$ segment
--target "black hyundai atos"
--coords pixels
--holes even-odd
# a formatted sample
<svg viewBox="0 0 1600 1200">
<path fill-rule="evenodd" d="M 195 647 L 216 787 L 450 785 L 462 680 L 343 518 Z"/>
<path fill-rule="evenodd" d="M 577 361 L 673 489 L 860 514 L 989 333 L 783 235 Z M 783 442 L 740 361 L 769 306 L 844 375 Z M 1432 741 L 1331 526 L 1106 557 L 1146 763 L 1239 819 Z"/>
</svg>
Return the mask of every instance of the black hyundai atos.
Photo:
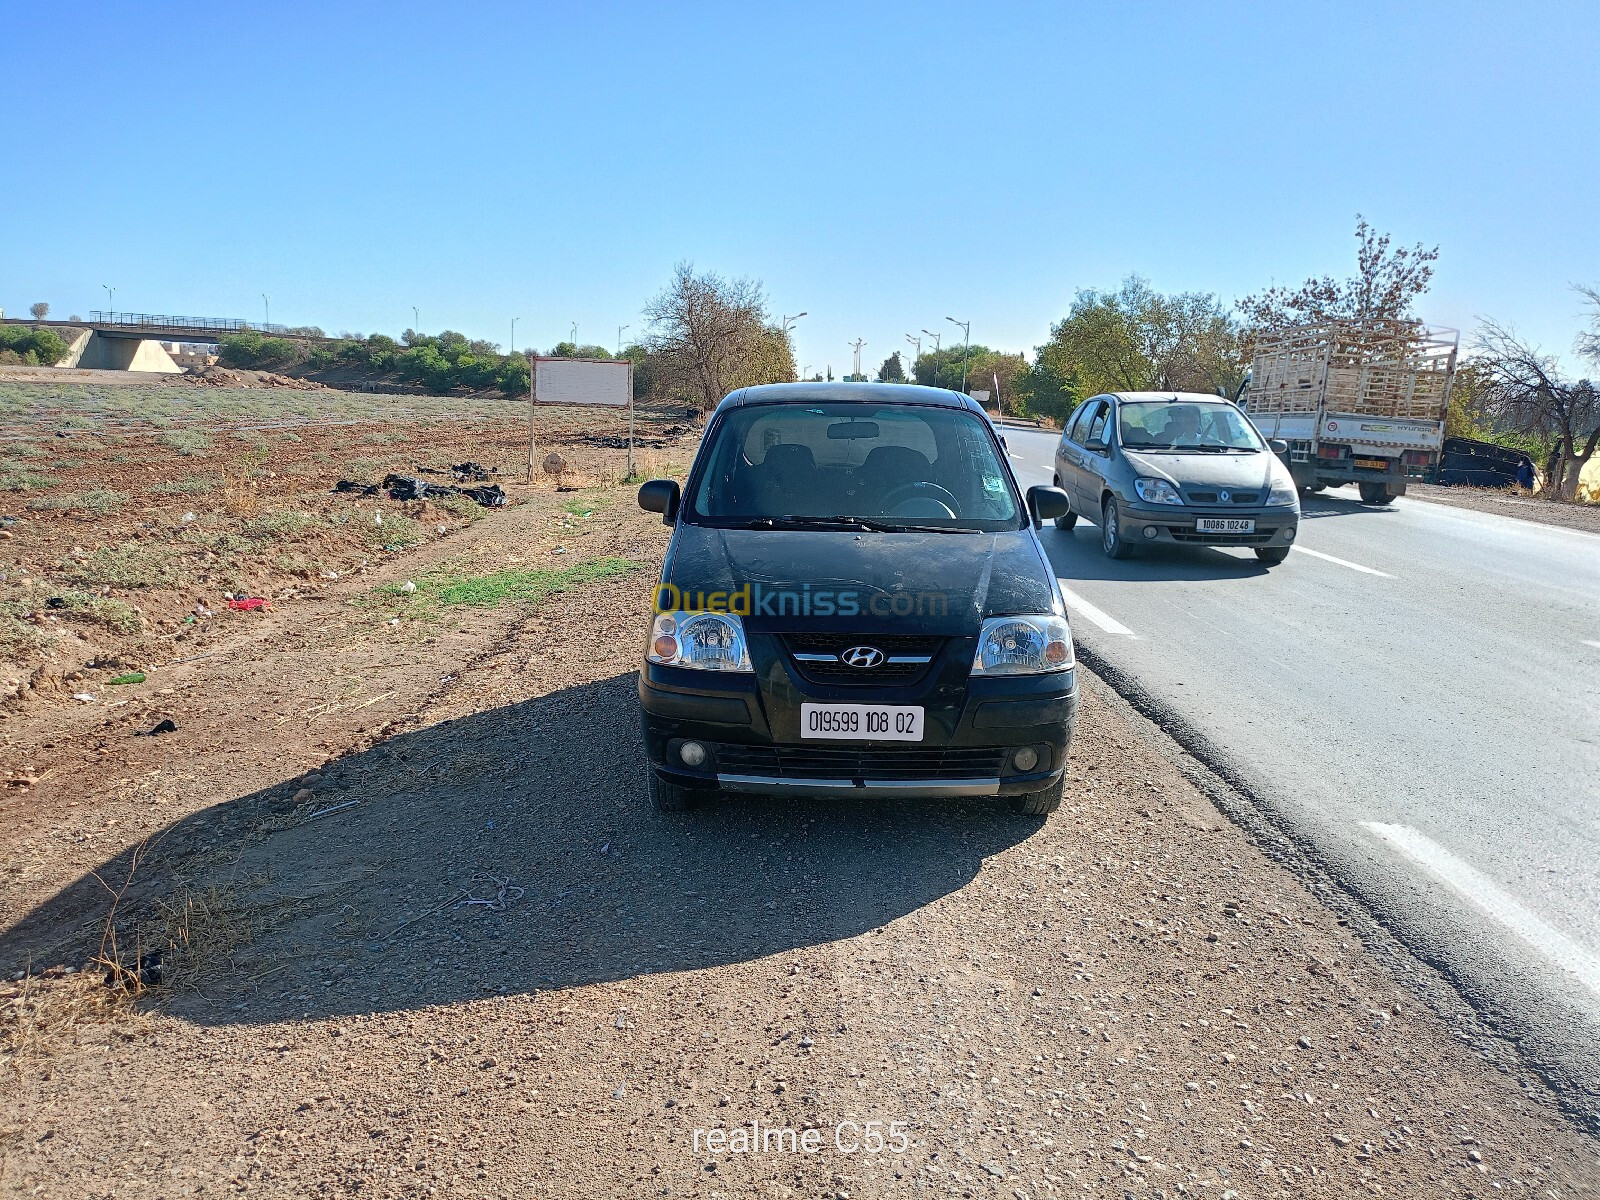
<svg viewBox="0 0 1600 1200">
<path fill-rule="evenodd" d="M 1056 810 L 1061 800 L 1077 703 L 1074 652 L 1061 592 L 1034 528 L 1068 510 L 1068 499 L 1056 488 L 1036 487 L 1021 495 L 997 433 L 975 401 L 955 392 L 907 385 L 802 383 L 751 387 L 731 394 L 715 410 L 682 492 L 674 480 L 645 482 L 638 502 L 673 526 L 639 684 L 653 804 L 675 811 L 716 790 L 784 796 L 1006 797 L 1017 811 L 1040 816 Z"/>
</svg>

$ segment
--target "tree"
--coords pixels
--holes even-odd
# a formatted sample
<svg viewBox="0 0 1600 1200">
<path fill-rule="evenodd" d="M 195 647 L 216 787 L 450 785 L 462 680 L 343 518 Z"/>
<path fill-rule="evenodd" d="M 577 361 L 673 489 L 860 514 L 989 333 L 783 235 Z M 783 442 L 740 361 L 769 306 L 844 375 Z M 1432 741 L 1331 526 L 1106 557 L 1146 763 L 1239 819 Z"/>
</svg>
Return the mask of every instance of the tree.
<svg viewBox="0 0 1600 1200">
<path fill-rule="evenodd" d="M 771 323 L 761 283 L 747 279 L 726 280 L 712 272 L 696 274 L 690 262 L 679 263 L 670 284 L 645 307 L 644 314 L 652 325 L 646 346 L 658 358 L 664 383 L 693 397 L 705 409 L 711 408 L 726 394 L 740 387 L 794 379 L 795 367 L 788 334 Z"/>
<path fill-rule="evenodd" d="M 30 306 L 30 313 L 35 321 L 43 321 L 48 315 L 50 310 L 50 306 L 48 302 L 39 301 Z"/>
<path fill-rule="evenodd" d="M 1483 379 L 1484 408 L 1505 427 L 1519 433 L 1553 439 L 1545 464 L 1546 487 L 1560 500 L 1577 499 L 1581 472 L 1600 444 L 1600 391 L 1590 379 L 1572 380 L 1561 373 L 1556 361 L 1498 322 L 1485 319 L 1475 340 L 1479 356 L 1473 366 Z M 1600 312 L 1596 312 L 1594 333 L 1581 334 L 1577 343 L 1581 356 L 1600 362 L 1592 338 L 1600 334 Z M 1590 299 L 1600 308 L 1600 297 L 1590 295 Z"/>
<path fill-rule="evenodd" d="M 1439 247 L 1425 248 L 1421 243 L 1392 249 L 1390 235 L 1377 233 L 1358 213 L 1355 233 L 1357 240 L 1357 274 L 1347 279 L 1308 278 L 1295 290 L 1275 286 L 1239 302 L 1237 308 L 1247 328 L 1247 350 L 1261 334 L 1293 325 L 1331 321 L 1415 321 L 1413 302 L 1428 290 Z"/>
<path fill-rule="evenodd" d="M 1079 291 L 1066 317 L 1052 327 L 1050 343 L 1037 349 L 1040 358 L 1059 380 L 1070 379 L 1088 395 L 1103 391 L 1167 390 L 1233 394 L 1242 380 L 1243 362 L 1236 325 L 1213 295 L 1199 292 L 1168 295 L 1157 292 L 1138 276 L 1129 276 L 1116 292 Z"/>
<path fill-rule="evenodd" d="M 596 345 L 578 345 L 570 341 L 563 341 L 558 343 L 548 352 L 548 357 L 610 360 L 615 356 L 603 347 Z"/>
<path fill-rule="evenodd" d="M 1013 377 L 1013 391 L 1020 413 L 1049 419 L 1059 427 L 1087 394 L 1079 383 L 1071 367 L 1062 367 L 1053 356 L 1047 355 L 1048 347 L 1041 347 L 1033 365 L 1025 364 Z"/>
<path fill-rule="evenodd" d="M 900 352 L 896 351 L 885 359 L 878 372 L 878 381 L 904 383 L 906 378 L 902 363 Z"/>
</svg>

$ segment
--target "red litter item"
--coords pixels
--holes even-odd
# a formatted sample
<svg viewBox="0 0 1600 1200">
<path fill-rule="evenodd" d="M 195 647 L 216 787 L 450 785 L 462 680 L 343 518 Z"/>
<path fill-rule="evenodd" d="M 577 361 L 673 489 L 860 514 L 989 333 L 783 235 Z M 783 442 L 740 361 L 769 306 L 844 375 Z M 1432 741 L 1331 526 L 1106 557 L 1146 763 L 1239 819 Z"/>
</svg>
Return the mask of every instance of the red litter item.
<svg viewBox="0 0 1600 1200">
<path fill-rule="evenodd" d="M 241 597 L 228 601 L 228 607 L 233 610 L 240 611 L 259 611 L 270 607 L 265 599 L 254 597 Z"/>
</svg>

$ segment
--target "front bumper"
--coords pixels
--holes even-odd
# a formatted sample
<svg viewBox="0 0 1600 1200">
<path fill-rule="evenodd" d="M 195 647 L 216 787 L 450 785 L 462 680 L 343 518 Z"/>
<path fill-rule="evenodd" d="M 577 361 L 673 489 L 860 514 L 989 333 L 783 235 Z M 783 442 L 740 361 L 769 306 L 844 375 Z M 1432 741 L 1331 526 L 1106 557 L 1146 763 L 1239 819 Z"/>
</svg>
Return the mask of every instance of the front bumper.
<svg viewBox="0 0 1600 1200">
<path fill-rule="evenodd" d="M 1155 544 L 1278 547 L 1290 545 L 1297 535 L 1300 514 L 1298 508 L 1286 506 L 1149 505 L 1122 501 L 1120 507 L 1122 538 L 1130 544 Z M 1251 533 L 1203 532 L 1197 528 L 1200 518 L 1254 519 L 1255 529 Z"/>
<path fill-rule="evenodd" d="M 639 679 L 643 735 L 651 768 L 676 785 L 766 795 L 820 795 L 895 798 L 1010 796 L 1041 790 L 1063 779 L 1078 703 L 1075 671 L 1028 677 L 971 678 L 968 670 L 976 640 L 953 637 L 923 679 L 907 686 L 863 687 L 825 686 L 803 679 L 771 635 L 749 636 L 754 674 L 726 675 L 646 664 Z M 916 704 L 924 708 L 924 741 L 916 743 L 810 740 L 799 738 L 801 702 Z M 689 739 L 707 748 L 708 760 L 694 768 L 683 763 L 677 751 Z M 1027 771 L 1015 769 L 1013 754 L 1025 745 L 1036 750 L 1036 763 Z"/>
</svg>

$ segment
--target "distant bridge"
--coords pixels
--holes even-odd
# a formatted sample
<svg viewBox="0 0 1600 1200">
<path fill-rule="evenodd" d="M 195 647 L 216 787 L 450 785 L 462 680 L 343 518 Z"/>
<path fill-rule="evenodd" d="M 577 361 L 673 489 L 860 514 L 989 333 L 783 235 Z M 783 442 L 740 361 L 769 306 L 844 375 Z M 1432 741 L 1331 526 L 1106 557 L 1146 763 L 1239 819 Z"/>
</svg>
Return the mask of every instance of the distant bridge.
<svg viewBox="0 0 1600 1200">
<path fill-rule="evenodd" d="M 59 366 L 172 373 L 181 370 L 159 343 L 218 344 L 224 334 L 249 332 L 312 341 L 330 341 L 328 337 L 296 332 L 286 326 L 235 319 L 98 311 L 91 311 L 89 320 L 68 320 L 4 318 L 7 324 L 43 325 L 54 329 L 68 340 L 71 351 Z"/>
</svg>

